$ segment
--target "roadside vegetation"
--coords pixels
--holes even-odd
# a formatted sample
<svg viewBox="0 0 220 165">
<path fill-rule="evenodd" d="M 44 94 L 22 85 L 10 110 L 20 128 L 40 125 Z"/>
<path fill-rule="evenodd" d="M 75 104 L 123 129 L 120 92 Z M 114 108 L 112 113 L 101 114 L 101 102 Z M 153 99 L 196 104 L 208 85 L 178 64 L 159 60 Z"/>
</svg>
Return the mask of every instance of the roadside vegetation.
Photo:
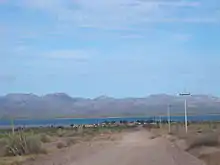
<svg viewBox="0 0 220 165">
<path fill-rule="evenodd" d="M 203 161 L 208 165 L 220 165 L 220 122 L 196 122 L 194 123 L 189 123 L 188 128 L 188 133 L 185 132 L 185 130 L 184 123 L 171 123 L 171 131 L 169 132 L 168 124 L 166 123 L 161 124 L 159 128 L 155 129 L 155 128 L 150 130 L 157 136 L 164 136 L 168 138 L 171 142 L 176 144 L 178 146 L 183 149 L 202 160 Z"/>
<path fill-rule="evenodd" d="M 42 155 L 47 154 L 51 152 L 55 152 L 72 146 L 78 143 L 88 141 L 100 139 L 105 140 L 111 139 L 111 135 L 115 133 L 119 133 L 123 131 L 127 131 L 137 126 L 135 124 L 131 125 L 123 123 L 123 124 L 108 123 L 101 125 L 92 125 L 88 127 L 84 126 L 74 126 L 72 125 L 68 127 L 61 127 L 63 126 L 55 127 L 41 127 L 35 128 L 17 129 L 13 134 L 11 130 L 0 130 L 0 165 L 17 165 L 28 159 L 34 159 L 38 155 Z"/>
<path fill-rule="evenodd" d="M 167 122 L 150 124 L 143 121 L 139 121 L 134 123 L 129 123 L 124 121 L 119 123 L 112 122 L 112 123 L 107 122 L 104 124 L 98 125 L 76 126 L 72 125 L 68 127 L 42 127 L 34 128 L 16 129 L 14 135 L 11 130 L 0 130 L 0 165 L 18 165 L 25 161 L 30 159 L 33 160 L 38 156 L 52 153 L 53 152 L 59 152 L 78 143 L 85 142 L 105 140 L 114 140 L 113 135 L 116 133 L 127 131 L 133 131 L 137 126 L 142 125 L 146 129 L 154 133 L 154 135 L 149 138 L 154 139 L 163 136 L 169 139 L 173 143 L 202 160 L 208 165 L 220 165 L 220 122 L 211 122 L 189 123 L 188 128 L 188 132 L 186 135 L 185 130 L 184 123 L 171 123 L 171 132 L 168 131 L 168 126 Z"/>
</svg>

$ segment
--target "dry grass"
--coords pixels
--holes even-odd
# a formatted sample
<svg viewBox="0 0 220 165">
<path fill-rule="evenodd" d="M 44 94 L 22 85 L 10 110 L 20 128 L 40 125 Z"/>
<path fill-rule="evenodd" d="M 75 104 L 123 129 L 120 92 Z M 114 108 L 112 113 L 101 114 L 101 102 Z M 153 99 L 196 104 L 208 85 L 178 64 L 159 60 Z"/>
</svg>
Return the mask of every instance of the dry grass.
<svg viewBox="0 0 220 165">
<path fill-rule="evenodd" d="M 157 138 L 161 136 L 162 135 L 156 134 L 153 135 L 148 138 L 151 139 L 152 139 L 152 140 Z"/>
<path fill-rule="evenodd" d="M 66 141 L 67 146 L 71 146 L 77 143 L 77 140 L 73 138 L 67 138 Z"/>
<path fill-rule="evenodd" d="M 52 140 L 50 136 L 46 134 L 41 134 L 41 138 L 40 136 L 41 140 L 41 142 L 46 143 L 48 143 L 52 141 Z"/>
<path fill-rule="evenodd" d="M 59 137 L 63 137 L 66 133 L 66 130 L 60 129 L 57 130 L 57 134 Z"/>
<path fill-rule="evenodd" d="M 27 135 L 22 132 L 17 132 L 19 133 L 12 134 L 8 134 L 8 137 L 5 139 L 6 141 L 4 148 L 5 148 L 4 153 L 5 156 L 18 156 L 25 155 L 46 153 L 46 151 L 42 148 L 42 144 L 39 136 L 35 135 Z"/>
<path fill-rule="evenodd" d="M 188 126 L 188 132 L 186 135 L 184 124 L 176 123 L 172 123 L 171 126 L 171 133 L 169 136 L 168 130 L 168 126 L 167 124 L 163 124 L 161 128 L 150 130 L 155 134 L 165 135 L 165 137 L 169 137 L 169 140 L 173 142 L 178 145 L 178 146 L 184 150 L 188 151 L 195 156 L 202 160 L 208 165 L 220 165 L 220 151 L 219 145 L 220 141 L 220 123 L 218 122 L 202 122 L 200 123 L 193 123 Z M 210 147 L 217 150 L 210 153 L 205 154 L 201 152 L 201 148 L 203 151 L 207 151 L 209 152 Z"/>
<path fill-rule="evenodd" d="M 134 127 L 123 126 L 113 127 L 108 127 L 88 128 L 80 128 L 76 130 L 69 128 L 28 128 L 20 132 L 15 132 L 14 135 L 10 133 L 9 134 L 10 130 L 2 130 L 0 133 L 0 164 L 9 165 L 13 165 L 22 162 L 19 160 L 31 156 L 37 156 L 37 154 L 45 154 L 50 151 L 51 153 L 63 148 L 69 147 L 79 142 L 85 141 L 89 141 L 97 137 L 99 139 L 103 138 L 110 140 L 115 140 L 110 135 L 113 133 L 121 132 L 123 130 L 129 130 Z M 107 135 L 105 136 L 101 136 L 102 134 Z M 47 150 L 43 149 L 47 147 Z M 108 134 L 108 138 L 105 137 L 107 137 Z"/>
<path fill-rule="evenodd" d="M 0 161 L 0 165 L 22 165 L 23 162 L 27 159 L 29 158 L 23 157 L 19 157 L 21 156 L 17 157 L 13 157 L 7 158 L 9 157 L 1 158 Z"/>
<path fill-rule="evenodd" d="M 199 156 L 200 159 L 204 161 L 207 165 L 220 165 L 220 152 L 214 152 L 216 153 L 206 154 Z"/>
<path fill-rule="evenodd" d="M 0 157 L 5 156 L 6 151 L 6 147 L 7 143 L 6 139 L 0 139 Z"/>
<path fill-rule="evenodd" d="M 58 142 L 57 145 L 56 145 L 58 149 L 61 149 L 67 147 L 67 145 L 63 142 Z"/>
<path fill-rule="evenodd" d="M 168 125 L 166 124 L 162 126 L 162 128 L 152 130 L 153 133 L 157 135 L 166 135 L 168 134 L 182 140 L 185 140 L 187 143 L 189 147 L 188 146 L 189 149 L 201 146 L 217 146 L 219 145 L 220 125 L 219 123 L 213 123 L 207 122 L 209 123 L 198 123 L 190 124 L 188 127 L 188 133 L 185 132 L 185 129 L 184 124 L 173 123 L 171 126 L 171 133 L 169 134 L 168 131 Z"/>
<path fill-rule="evenodd" d="M 71 130 L 64 132 L 65 133 L 61 136 L 66 137 L 73 137 L 78 135 L 74 130 Z"/>
<path fill-rule="evenodd" d="M 219 139 L 218 134 L 214 133 L 207 133 L 205 134 L 197 135 L 190 137 L 188 137 L 187 142 L 188 146 L 188 150 L 189 150 L 196 147 L 205 146 L 218 146 L 219 144 Z"/>
<path fill-rule="evenodd" d="M 219 135 L 216 130 L 216 129 L 213 129 L 213 126 L 209 123 L 196 123 L 188 126 L 188 133 L 185 132 L 185 128 L 184 125 L 178 124 L 173 124 L 171 128 L 172 135 L 176 136 L 178 139 L 182 139 L 185 140 L 188 146 L 187 149 L 188 150 L 198 147 L 203 146 L 216 146 L 216 148 L 219 144 Z M 218 124 L 213 124 L 215 128 L 219 127 L 216 125 Z"/>
</svg>

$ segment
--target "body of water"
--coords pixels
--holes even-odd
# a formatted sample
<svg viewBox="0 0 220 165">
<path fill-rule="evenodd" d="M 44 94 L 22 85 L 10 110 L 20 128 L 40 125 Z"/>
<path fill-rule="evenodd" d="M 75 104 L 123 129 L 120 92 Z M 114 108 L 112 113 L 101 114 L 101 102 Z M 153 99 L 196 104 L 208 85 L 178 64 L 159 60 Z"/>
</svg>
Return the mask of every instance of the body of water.
<svg viewBox="0 0 220 165">
<path fill-rule="evenodd" d="M 72 124 L 96 124 L 101 123 L 105 121 L 110 121 L 108 122 L 114 121 L 118 122 L 122 120 L 125 120 L 129 122 L 140 120 L 147 120 L 152 119 L 159 120 L 159 118 L 157 117 L 131 117 L 125 118 L 122 117 L 118 118 L 86 118 L 74 119 L 76 118 L 70 119 L 18 119 L 14 120 L 14 124 L 16 127 L 23 126 L 29 127 L 48 126 L 52 125 L 57 126 L 68 126 Z M 202 115 L 198 116 L 188 116 L 188 120 L 191 121 L 220 121 L 220 115 Z M 0 127 L 7 127 L 11 125 L 11 121 L 9 120 L 0 120 Z M 173 121 L 183 122 L 184 120 L 184 116 L 172 116 L 171 119 Z M 162 117 L 162 120 L 167 120 L 167 117 Z"/>
</svg>

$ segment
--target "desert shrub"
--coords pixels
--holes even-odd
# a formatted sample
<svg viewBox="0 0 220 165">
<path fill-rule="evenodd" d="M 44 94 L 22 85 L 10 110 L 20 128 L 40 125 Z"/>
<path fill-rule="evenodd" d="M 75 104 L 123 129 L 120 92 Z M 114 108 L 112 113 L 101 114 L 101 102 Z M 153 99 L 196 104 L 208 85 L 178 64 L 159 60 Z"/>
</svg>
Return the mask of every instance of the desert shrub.
<svg viewBox="0 0 220 165">
<path fill-rule="evenodd" d="M 62 135 L 65 137 L 73 137 L 77 135 L 75 131 L 71 130 L 67 131 L 66 130 L 65 134 Z"/>
<path fill-rule="evenodd" d="M 66 144 L 63 142 L 58 142 L 56 146 L 57 146 L 58 149 L 61 149 L 66 147 Z"/>
<path fill-rule="evenodd" d="M 5 155 L 6 147 L 6 143 L 7 145 L 6 139 L 0 139 L 0 157 Z"/>
<path fill-rule="evenodd" d="M 99 128 L 92 128 L 88 129 L 85 129 L 83 130 L 83 134 L 90 135 L 95 135 L 99 130 Z"/>
<path fill-rule="evenodd" d="M 85 126 L 79 126 L 77 129 L 77 133 L 79 134 L 83 133 L 84 127 Z"/>
<path fill-rule="evenodd" d="M 212 126 L 212 129 L 216 130 L 218 127 L 216 123 L 215 122 Z"/>
<path fill-rule="evenodd" d="M 8 134 L 7 142 L 6 147 L 6 151 L 5 155 L 8 156 L 16 156 L 21 155 L 36 154 L 45 153 L 45 150 L 42 149 L 42 144 L 39 136 L 35 135 L 27 135 L 22 132 L 18 132 L 14 134 Z"/>
<path fill-rule="evenodd" d="M 40 138 L 41 138 L 41 142 L 46 143 L 48 143 L 52 141 L 50 136 L 46 134 L 42 134 Z"/>
<path fill-rule="evenodd" d="M 189 137 L 193 137 L 190 133 L 186 134 L 187 133 L 181 131 L 175 134 L 173 135 L 175 135 L 180 139 L 188 139 Z"/>
<path fill-rule="evenodd" d="M 5 138 L 1 138 L 3 139 L 0 139 L 0 147 L 2 147 L 6 145 L 7 143 L 6 139 Z"/>
<path fill-rule="evenodd" d="M 76 140 L 72 138 L 68 138 L 66 141 L 67 146 L 70 146 L 76 143 Z"/>
<path fill-rule="evenodd" d="M 59 137 L 63 137 L 66 132 L 65 130 L 59 128 L 57 131 L 57 134 Z"/>
<path fill-rule="evenodd" d="M 205 154 L 200 155 L 199 158 L 204 161 L 207 165 L 219 165 L 220 159 L 220 155 L 219 157 L 220 153 L 218 150 L 217 152 Z"/>
<path fill-rule="evenodd" d="M 196 147 L 205 146 L 217 146 L 219 144 L 218 135 L 214 133 L 206 133 L 208 134 L 204 134 L 190 137 L 187 139 L 188 147 L 188 149 L 191 149 Z"/>
<path fill-rule="evenodd" d="M 148 138 L 151 139 L 155 139 L 161 136 L 159 134 L 155 134 L 153 135 L 152 135 Z"/>
<path fill-rule="evenodd" d="M 42 149 L 42 143 L 40 137 L 36 135 L 31 135 L 33 136 L 27 136 L 26 141 L 27 147 L 29 154 L 38 154 L 42 152 L 43 152 Z"/>
</svg>

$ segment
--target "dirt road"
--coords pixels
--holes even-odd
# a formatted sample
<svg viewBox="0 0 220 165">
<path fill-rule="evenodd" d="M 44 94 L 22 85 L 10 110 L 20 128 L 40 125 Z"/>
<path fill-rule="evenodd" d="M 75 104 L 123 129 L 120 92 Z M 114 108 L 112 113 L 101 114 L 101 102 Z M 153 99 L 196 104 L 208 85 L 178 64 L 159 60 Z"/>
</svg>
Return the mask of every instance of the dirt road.
<svg viewBox="0 0 220 165">
<path fill-rule="evenodd" d="M 187 153 L 180 150 L 164 139 L 160 138 L 152 139 L 152 135 L 148 132 L 144 131 L 137 131 L 139 132 L 134 132 L 126 134 L 123 138 L 114 145 L 108 147 L 103 150 L 99 150 L 94 154 L 90 156 L 87 156 L 74 162 L 70 163 L 70 165 L 200 165 L 204 164 L 197 159 Z"/>
<path fill-rule="evenodd" d="M 179 149 L 173 145 L 165 139 L 160 137 L 152 139 L 152 134 L 144 130 L 134 131 L 136 132 L 123 133 L 121 140 L 113 141 L 108 141 L 97 144 L 94 144 L 94 146 L 89 146 L 82 148 L 79 144 L 78 148 L 74 147 L 68 150 L 64 151 L 58 155 L 47 159 L 47 161 L 43 161 L 32 163 L 30 164 L 53 165 L 204 165 L 201 161 L 187 153 Z M 65 156 L 65 162 L 63 160 Z"/>
</svg>

